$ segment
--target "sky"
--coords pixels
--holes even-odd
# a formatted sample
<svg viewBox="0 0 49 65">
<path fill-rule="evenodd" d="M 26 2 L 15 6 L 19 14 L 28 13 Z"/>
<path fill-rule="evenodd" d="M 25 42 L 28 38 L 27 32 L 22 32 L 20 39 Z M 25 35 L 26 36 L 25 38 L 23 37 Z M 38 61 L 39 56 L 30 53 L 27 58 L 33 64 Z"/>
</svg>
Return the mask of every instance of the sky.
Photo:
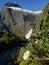
<svg viewBox="0 0 49 65">
<path fill-rule="evenodd" d="M 0 9 L 1 11 L 3 7 L 6 2 L 13 2 L 17 3 L 24 9 L 26 9 L 36 11 L 42 10 L 47 4 L 49 1 L 49 0 L 0 0 Z"/>
</svg>

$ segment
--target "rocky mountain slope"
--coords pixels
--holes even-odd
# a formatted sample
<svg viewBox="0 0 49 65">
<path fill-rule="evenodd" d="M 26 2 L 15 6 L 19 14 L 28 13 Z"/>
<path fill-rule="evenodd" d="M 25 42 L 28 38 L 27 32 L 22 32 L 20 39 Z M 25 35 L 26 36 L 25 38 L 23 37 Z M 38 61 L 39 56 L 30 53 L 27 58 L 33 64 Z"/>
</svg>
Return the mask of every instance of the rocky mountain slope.
<svg viewBox="0 0 49 65">
<path fill-rule="evenodd" d="M 16 33 L 14 34 L 18 33 L 22 34 L 23 32 L 23 34 L 27 33 L 30 29 L 30 28 L 34 27 L 38 20 L 41 16 L 43 12 L 41 11 L 35 11 L 37 12 L 33 11 L 27 10 L 21 8 L 21 6 L 15 3 L 8 3 L 10 2 L 6 3 L 2 9 L 0 17 L 0 30 L 4 30 L 3 29 L 11 33 Z"/>
<path fill-rule="evenodd" d="M 40 29 L 41 31 L 42 24 L 46 23 L 45 22 L 46 16 L 49 16 L 45 14 L 48 12 L 49 12 L 49 2 L 46 7 L 43 9 L 43 13 L 41 17 L 38 21 L 36 25 L 35 26 L 35 31 L 37 34 Z M 48 23 L 48 22 L 47 21 L 47 23 Z"/>
<path fill-rule="evenodd" d="M 39 15 L 37 14 L 41 13 L 41 11 L 35 12 L 33 12 L 29 10 L 25 10 L 20 7 L 21 6 L 17 7 L 19 6 L 16 7 L 16 5 L 12 3 L 13 4 L 10 3 L 9 5 L 7 2 L 6 6 L 4 6 L 1 13 L 0 14 L 0 32 L 1 30 L 0 35 L 0 65 L 25 65 L 26 63 L 26 65 L 30 64 L 33 65 L 31 64 L 38 65 L 44 65 L 42 64 L 46 65 L 47 65 L 47 61 L 46 63 L 45 60 L 48 61 L 49 59 L 48 60 L 49 56 L 49 3 L 43 10 L 43 14 L 40 14 L 40 18 L 38 19 L 38 17 L 36 18 L 39 20 L 31 21 L 31 19 L 33 19 L 33 16 L 30 20 L 30 17 L 28 18 L 26 17 L 28 21 L 27 22 L 25 18 L 25 21 L 23 17 L 24 17 L 25 14 L 25 16 L 29 14 L 30 15 L 30 14 L 36 16 L 34 15 Z M 18 33 L 18 32 L 22 34 L 23 35 L 22 33 L 26 33 L 29 29 L 29 27 L 30 29 L 33 25 L 35 25 L 35 28 L 34 29 L 36 33 L 33 32 L 31 38 L 27 41 L 25 38 L 17 36 L 15 34 L 11 34 L 7 33 L 9 32 L 12 33 Z M 30 54 L 26 60 L 24 61 L 23 55 L 24 55 L 27 50 L 31 53 Z M 45 62 L 43 64 L 39 63 L 39 61 L 37 61 L 39 58 L 40 61 L 41 62 Z M 8 31 L 8 32 L 4 32 L 6 31 L 4 30 Z M 21 24 L 22 26 L 20 26 Z M 23 27 L 24 25 L 24 29 Z M 21 27 L 21 29 L 19 28 Z M 4 31 L 1 31 L 2 30 Z M 30 34 L 30 31 L 29 32 Z"/>
</svg>

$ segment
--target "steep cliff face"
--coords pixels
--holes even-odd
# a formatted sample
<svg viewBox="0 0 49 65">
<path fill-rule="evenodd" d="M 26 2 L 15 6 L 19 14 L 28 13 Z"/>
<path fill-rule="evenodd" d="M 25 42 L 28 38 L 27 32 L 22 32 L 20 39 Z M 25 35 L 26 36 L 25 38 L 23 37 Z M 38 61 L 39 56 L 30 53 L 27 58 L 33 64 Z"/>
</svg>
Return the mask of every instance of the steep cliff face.
<svg viewBox="0 0 49 65">
<path fill-rule="evenodd" d="M 1 12 L 2 21 L 3 25 L 2 23 L 3 27 L 1 27 L 5 29 L 12 33 L 16 33 L 14 34 L 19 33 L 24 33 L 24 34 L 28 32 L 30 29 L 31 28 L 36 24 L 38 20 L 41 16 L 42 15 L 42 11 L 38 11 L 36 12 L 28 10 L 22 9 L 20 5 L 19 7 L 19 5 L 14 3 L 9 3 L 9 2 L 5 4 Z M 8 29 L 6 29 L 6 28 L 7 28 Z"/>
<path fill-rule="evenodd" d="M 42 24 L 45 23 L 46 16 L 48 16 L 46 13 L 48 12 L 49 14 L 49 2 L 46 7 L 43 9 L 43 13 L 41 17 L 38 21 L 36 25 L 35 26 L 35 31 L 37 34 L 40 29 L 41 31 Z"/>
</svg>

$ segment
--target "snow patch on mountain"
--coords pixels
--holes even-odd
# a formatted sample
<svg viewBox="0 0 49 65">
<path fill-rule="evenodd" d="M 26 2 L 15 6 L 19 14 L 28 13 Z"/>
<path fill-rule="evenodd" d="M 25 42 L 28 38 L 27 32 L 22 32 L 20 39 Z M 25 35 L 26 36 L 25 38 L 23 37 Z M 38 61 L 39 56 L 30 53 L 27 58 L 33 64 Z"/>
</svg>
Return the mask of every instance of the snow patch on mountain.
<svg viewBox="0 0 49 65">
<path fill-rule="evenodd" d="M 17 7 L 7 7 L 14 10 L 16 10 L 26 12 L 36 14 L 34 15 L 39 14 L 44 13 L 41 11 L 33 11 L 24 9 Z"/>
</svg>

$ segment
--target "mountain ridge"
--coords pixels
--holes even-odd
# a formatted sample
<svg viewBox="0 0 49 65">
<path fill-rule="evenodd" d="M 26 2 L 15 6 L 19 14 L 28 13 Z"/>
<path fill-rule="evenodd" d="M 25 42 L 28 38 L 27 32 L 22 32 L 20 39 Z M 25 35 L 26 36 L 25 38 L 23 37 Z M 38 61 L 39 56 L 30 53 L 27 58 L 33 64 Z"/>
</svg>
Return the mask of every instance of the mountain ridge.
<svg viewBox="0 0 49 65">
<path fill-rule="evenodd" d="M 38 12 L 34 12 L 32 13 L 32 11 L 29 10 L 22 9 L 22 7 L 20 5 L 18 6 L 18 4 L 13 4 L 13 3 L 6 3 L 2 9 L 2 11 L 1 11 L 1 19 L 2 19 L 2 21 L 5 25 L 2 25 L 2 29 L 4 29 L 8 31 L 9 30 L 9 31 L 11 31 L 11 33 L 15 33 L 15 34 L 21 33 L 22 34 L 23 33 L 23 34 L 26 34 L 35 25 L 37 20 L 40 18 L 40 16 L 42 13 L 40 10 L 38 15 Z M 8 30 L 6 29 L 7 26 Z M 15 8 L 13 9 L 13 7 Z M 21 11 L 19 11 L 20 9 Z M 5 28 L 3 28 L 4 26 Z M 16 5 L 17 5 L 17 6 Z M 15 7 L 16 6 L 16 7 Z M 16 8 L 17 8 L 17 9 Z M 16 10 L 15 9 L 16 9 Z"/>
<path fill-rule="evenodd" d="M 31 28 L 35 28 L 34 27 L 39 19 L 40 19 L 43 13 L 42 11 L 35 11 L 37 12 L 28 10 L 22 9 L 22 7 L 20 5 L 16 4 L 15 3 L 15 7 L 13 3 L 6 3 L 3 8 L 1 12 L 1 19 L 3 20 L 0 20 L 1 21 L 7 26 L 5 26 L 5 30 L 7 30 L 6 27 L 8 28 L 11 33 L 18 34 L 18 33 L 23 34 L 21 33 L 26 34 Z M 2 27 L 3 29 L 2 30 L 4 29 L 3 26 L 5 25 L 2 25 Z M 16 5 L 17 5 L 17 6 L 16 7 Z"/>
</svg>

